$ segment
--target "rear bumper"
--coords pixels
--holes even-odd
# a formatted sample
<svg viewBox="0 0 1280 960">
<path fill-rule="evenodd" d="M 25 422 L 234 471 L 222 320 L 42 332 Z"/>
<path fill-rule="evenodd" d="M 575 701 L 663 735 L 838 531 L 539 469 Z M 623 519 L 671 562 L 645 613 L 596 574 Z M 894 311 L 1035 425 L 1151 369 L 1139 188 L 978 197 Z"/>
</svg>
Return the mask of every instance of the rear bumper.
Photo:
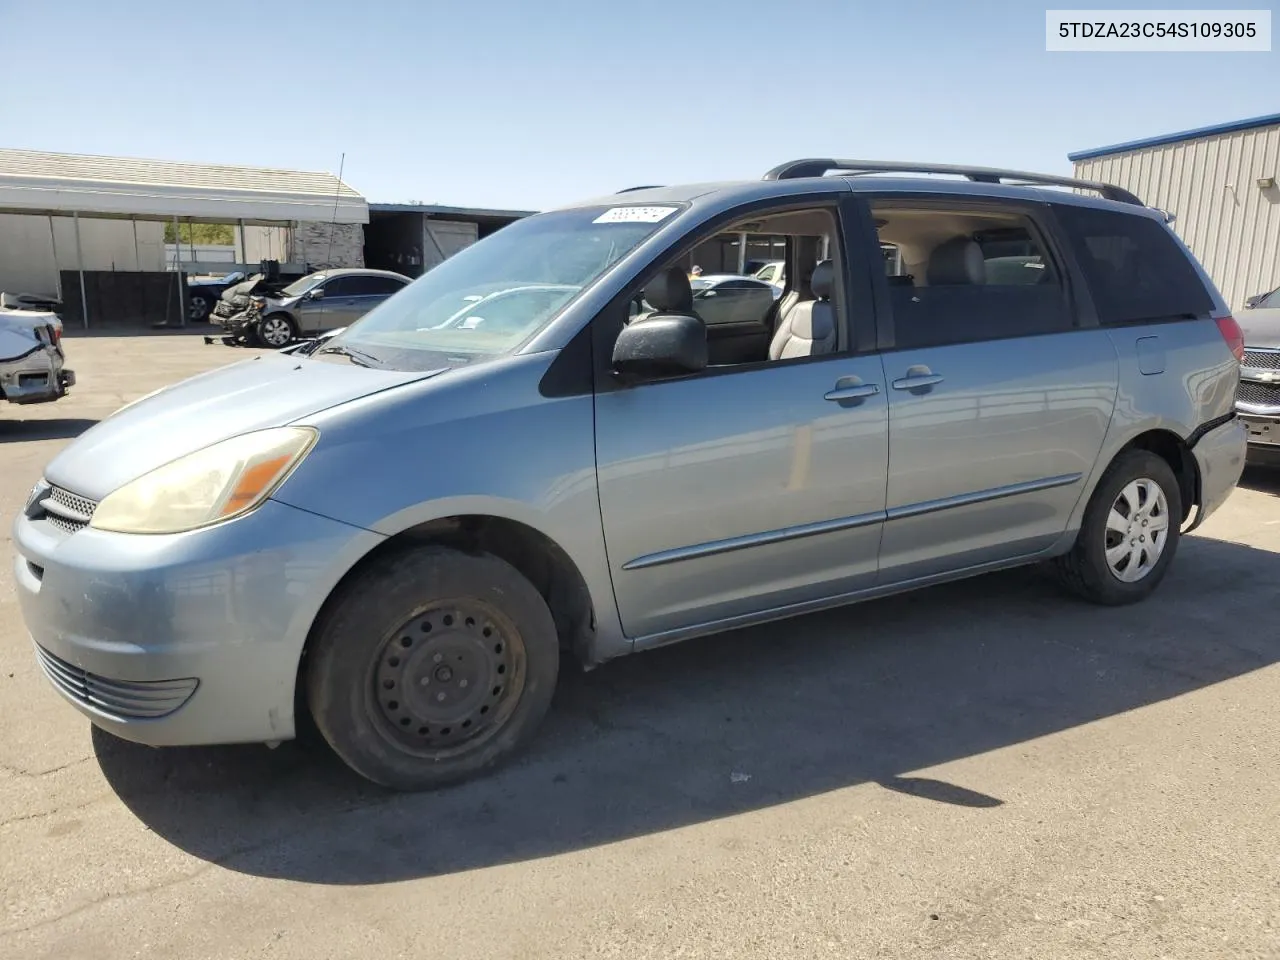
<svg viewBox="0 0 1280 960">
<path fill-rule="evenodd" d="M 1225 502 L 1240 479 L 1245 463 L 1247 429 L 1238 416 L 1207 432 L 1195 444 L 1191 451 L 1196 461 L 1199 477 L 1200 508 L 1191 529 L 1197 527 Z"/>
<path fill-rule="evenodd" d="M 0 361 L 0 391 L 5 399 L 15 404 L 26 404 L 48 402 L 61 398 L 69 387 L 75 384 L 75 373 L 64 368 L 62 355 L 55 347 L 47 346 L 17 360 Z"/>
</svg>

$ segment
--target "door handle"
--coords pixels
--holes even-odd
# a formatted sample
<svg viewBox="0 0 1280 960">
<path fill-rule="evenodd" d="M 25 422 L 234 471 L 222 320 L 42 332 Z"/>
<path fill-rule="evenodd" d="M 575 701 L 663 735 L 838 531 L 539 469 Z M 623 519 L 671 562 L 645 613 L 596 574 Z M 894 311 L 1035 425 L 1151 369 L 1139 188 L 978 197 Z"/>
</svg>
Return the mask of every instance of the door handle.
<svg viewBox="0 0 1280 960">
<path fill-rule="evenodd" d="M 904 377 L 894 380 L 891 385 L 894 389 L 911 391 L 929 388 L 944 381 L 944 377 L 934 374 L 927 365 L 914 365 L 909 367 Z"/>
<path fill-rule="evenodd" d="M 855 400 L 860 400 L 879 394 L 878 385 L 862 383 L 858 377 L 848 377 L 839 379 L 834 388 L 824 395 L 824 399 L 832 402 Z"/>
</svg>

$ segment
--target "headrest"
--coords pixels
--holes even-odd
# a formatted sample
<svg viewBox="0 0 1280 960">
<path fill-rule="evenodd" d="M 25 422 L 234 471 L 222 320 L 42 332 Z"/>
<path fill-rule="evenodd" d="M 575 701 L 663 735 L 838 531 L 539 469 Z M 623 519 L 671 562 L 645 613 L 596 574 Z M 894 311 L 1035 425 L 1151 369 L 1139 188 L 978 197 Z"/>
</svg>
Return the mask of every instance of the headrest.
<svg viewBox="0 0 1280 960">
<path fill-rule="evenodd" d="M 824 260 L 816 264 L 810 282 L 810 287 L 817 299 L 822 300 L 829 300 L 832 294 L 834 274 L 832 260 Z"/>
<path fill-rule="evenodd" d="M 945 242 L 934 249 L 928 261 L 927 280 L 930 285 L 980 285 L 985 283 L 985 263 L 981 248 L 976 242 L 966 236 L 959 236 Z"/>
<path fill-rule="evenodd" d="M 656 312 L 693 313 L 693 298 L 691 284 L 683 268 L 672 267 L 653 278 L 646 286 L 643 295 L 645 300 Z"/>
</svg>

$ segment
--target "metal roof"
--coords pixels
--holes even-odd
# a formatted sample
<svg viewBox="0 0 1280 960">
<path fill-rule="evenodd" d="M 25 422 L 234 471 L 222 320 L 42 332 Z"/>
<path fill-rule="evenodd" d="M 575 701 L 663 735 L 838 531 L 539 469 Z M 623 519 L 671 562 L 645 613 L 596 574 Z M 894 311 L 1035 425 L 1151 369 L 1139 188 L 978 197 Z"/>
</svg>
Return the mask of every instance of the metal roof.
<svg viewBox="0 0 1280 960">
<path fill-rule="evenodd" d="M 0 149 L 0 210 L 124 216 L 152 219 L 176 217 L 232 222 L 241 219 L 256 221 L 304 221 L 368 223 L 368 205 L 363 197 L 332 174 L 262 168 Z"/>
<path fill-rule="evenodd" d="M 1280 125 L 1280 113 L 1264 116 L 1240 120 L 1106 146 L 1069 153 L 1068 160 L 1075 162 L 1115 154 L 1129 152 L 1146 148 L 1275 125 Z"/>
<path fill-rule="evenodd" d="M 430 204 L 369 203 L 369 211 L 375 213 L 419 213 L 430 216 L 449 216 L 491 220 L 514 220 L 534 215 L 537 211 L 465 207 Z"/>
</svg>

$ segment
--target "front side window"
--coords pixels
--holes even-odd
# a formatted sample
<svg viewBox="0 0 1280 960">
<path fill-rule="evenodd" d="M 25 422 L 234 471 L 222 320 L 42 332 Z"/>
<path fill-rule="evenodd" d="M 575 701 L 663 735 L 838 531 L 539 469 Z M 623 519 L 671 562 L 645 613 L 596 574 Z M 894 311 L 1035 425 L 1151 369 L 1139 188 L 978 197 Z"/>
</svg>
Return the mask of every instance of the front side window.
<svg viewBox="0 0 1280 960">
<path fill-rule="evenodd" d="M 643 286 L 630 303 L 628 324 L 658 312 L 689 314 L 701 321 L 707 332 L 709 366 L 720 368 L 834 353 L 839 349 L 841 308 L 839 302 L 841 266 L 835 211 L 821 208 L 763 214 L 732 224 L 700 239 L 690 252 L 655 267 L 647 279 L 653 279 L 670 271 L 683 272 L 691 262 L 702 266 L 706 275 L 689 279 L 687 303 L 659 308 L 647 300 Z M 770 284 L 738 274 L 736 262 L 744 238 L 748 249 L 759 244 L 788 258 L 774 265 L 794 278 L 794 300 L 780 305 Z M 810 281 L 822 264 L 818 289 Z"/>
<path fill-rule="evenodd" d="M 1014 209 L 949 208 L 885 203 L 872 206 L 888 280 L 896 346 L 914 348 L 1059 332 L 1072 328 L 1071 314 L 1059 272 L 1031 220 Z"/>
<path fill-rule="evenodd" d="M 356 352 L 369 365 L 403 370 L 422 370 L 511 354 L 558 316 L 574 297 L 651 235 L 681 209 L 677 204 L 581 208 L 537 215 L 518 220 L 440 263 L 359 320 L 319 352 Z"/>
<path fill-rule="evenodd" d="M 330 279 L 323 285 L 324 297 L 330 299 L 355 295 L 357 277 L 341 276 Z"/>
</svg>

